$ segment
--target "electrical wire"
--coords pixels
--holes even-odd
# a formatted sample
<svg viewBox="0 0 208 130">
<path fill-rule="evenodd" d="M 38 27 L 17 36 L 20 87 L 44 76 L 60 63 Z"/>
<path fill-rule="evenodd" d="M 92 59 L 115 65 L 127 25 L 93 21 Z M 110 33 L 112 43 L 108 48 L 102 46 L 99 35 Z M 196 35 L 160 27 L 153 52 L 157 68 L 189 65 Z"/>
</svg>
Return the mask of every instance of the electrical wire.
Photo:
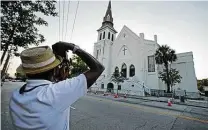
<svg viewBox="0 0 208 130">
<path fill-rule="evenodd" d="M 60 5 L 60 0 L 59 1 L 59 42 L 60 40 L 60 30 L 61 26 L 60 28 L 61 24 L 61 18 L 60 20 L 61 15 L 60 12 L 61 14 Z"/>
<path fill-rule="evenodd" d="M 79 1 L 78 0 L 76 11 L 74 20 L 73 25 L 72 31 L 70 39 L 70 43 L 71 42 L 73 34 L 75 22 L 76 22 L 76 18 L 79 5 Z"/>
<path fill-rule="evenodd" d="M 67 8 L 68 6 L 67 14 L 66 25 L 65 29 L 66 28 L 64 40 L 66 39 L 67 32 L 68 28 L 67 27 L 68 23 L 68 19 L 69 15 L 68 17 L 69 13 L 70 4 L 70 0 L 69 0 L 68 4 Z"/>
<path fill-rule="evenodd" d="M 63 42 L 64 29 L 64 15 L 65 9 L 64 11 L 65 7 L 65 0 L 63 2 L 63 17 L 62 30 L 62 40 Z"/>
</svg>

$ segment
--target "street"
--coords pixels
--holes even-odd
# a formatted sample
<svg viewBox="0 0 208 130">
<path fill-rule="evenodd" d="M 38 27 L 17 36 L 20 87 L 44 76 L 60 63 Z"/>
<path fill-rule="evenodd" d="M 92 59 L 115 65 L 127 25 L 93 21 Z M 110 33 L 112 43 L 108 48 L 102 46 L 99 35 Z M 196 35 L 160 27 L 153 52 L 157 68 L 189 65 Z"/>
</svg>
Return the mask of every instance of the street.
<svg viewBox="0 0 208 130">
<path fill-rule="evenodd" d="M 72 105 L 71 112 L 71 118 L 70 122 L 71 126 L 71 130 L 208 130 L 208 110 L 203 108 L 191 107 L 190 106 L 184 107 L 183 111 L 177 111 L 166 109 L 157 108 L 145 106 L 143 105 L 133 104 L 106 99 L 88 95 L 80 99 Z M 12 130 L 11 120 L 9 116 L 8 108 L 9 98 L 12 91 L 17 88 L 24 84 L 23 83 L 17 82 L 6 82 L 2 88 L 1 106 L 1 124 L 2 130 Z"/>
</svg>

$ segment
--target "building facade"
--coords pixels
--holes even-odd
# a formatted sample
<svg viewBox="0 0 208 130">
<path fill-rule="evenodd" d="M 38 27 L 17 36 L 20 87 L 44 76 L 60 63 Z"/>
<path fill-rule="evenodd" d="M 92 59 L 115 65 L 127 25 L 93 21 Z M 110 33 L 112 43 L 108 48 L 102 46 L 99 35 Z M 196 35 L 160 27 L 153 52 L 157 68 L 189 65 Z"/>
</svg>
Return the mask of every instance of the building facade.
<svg viewBox="0 0 208 130">
<path fill-rule="evenodd" d="M 162 66 L 156 64 L 154 56 L 156 49 L 160 46 L 157 41 L 157 35 L 154 35 L 152 40 L 145 39 L 145 36 L 142 32 L 138 35 L 131 31 L 128 27 L 124 25 L 122 29 L 118 35 L 116 29 L 115 31 L 114 26 L 111 8 L 111 2 L 109 2 L 107 10 L 105 15 L 103 19 L 102 26 L 97 30 L 98 34 L 97 41 L 94 45 L 94 51 L 93 56 L 97 59 L 105 66 L 105 70 L 92 87 L 92 89 L 100 91 L 111 91 L 119 89 L 119 93 L 126 93 L 134 95 L 144 95 L 144 91 L 149 92 L 156 90 L 160 90 L 162 91 L 166 90 L 166 86 L 158 77 L 158 72 L 162 70 Z M 182 78 L 181 83 L 173 87 L 174 90 L 180 88 L 189 92 L 197 92 L 197 79 L 196 79 L 192 52 L 183 53 L 177 54 L 178 60 L 170 65 L 172 69 L 175 68 L 179 71 Z M 115 70 L 119 70 L 119 72 L 123 72 L 125 77 L 128 79 L 118 87 L 116 84 L 111 81 L 111 76 Z"/>
</svg>

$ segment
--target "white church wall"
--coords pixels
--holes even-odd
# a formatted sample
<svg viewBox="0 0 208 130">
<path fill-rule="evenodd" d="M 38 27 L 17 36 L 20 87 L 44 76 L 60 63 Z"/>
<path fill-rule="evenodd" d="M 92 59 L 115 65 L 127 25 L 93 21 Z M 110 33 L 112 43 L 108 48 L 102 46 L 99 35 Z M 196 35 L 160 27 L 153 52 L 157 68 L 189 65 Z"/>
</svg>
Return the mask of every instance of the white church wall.
<svg viewBox="0 0 208 130">
<path fill-rule="evenodd" d="M 177 54 L 177 61 L 172 63 L 170 66 L 171 68 L 175 68 L 180 72 L 178 73 L 182 76 L 181 83 L 177 84 L 174 87 L 173 85 L 173 89 L 177 89 L 179 88 L 183 90 L 186 90 L 186 92 L 198 92 L 197 87 L 197 80 L 195 74 L 194 64 L 193 59 L 193 53 L 191 52 L 184 52 L 186 53 L 181 53 Z M 166 84 L 159 79 L 159 85 L 160 89 L 163 88 L 165 88 L 166 91 Z M 161 64 L 159 68 L 159 70 L 162 71 L 162 68 L 164 68 Z"/>
<path fill-rule="evenodd" d="M 113 73 L 116 65 L 117 66 L 119 67 L 119 70 L 121 70 L 121 67 L 124 62 L 127 66 L 127 77 L 129 77 L 129 67 L 132 63 L 135 67 L 136 73 L 139 69 L 140 70 L 138 62 L 139 61 L 140 53 L 142 51 L 138 51 L 140 50 L 138 41 L 129 33 L 127 29 L 123 28 L 122 30 L 115 41 L 114 42 L 112 48 L 112 66 L 111 73 Z M 125 54 L 124 56 L 124 52 L 125 50 Z"/>
<path fill-rule="evenodd" d="M 188 92 L 195 92 L 199 91 L 197 89 L 197 80 L 195 74 L 194 64 L 193 59 L 193 53 L 191 52 L 185 52 L 187 53 L 183 53 L 177 54 L 177 56 L 178 60 L 172 64 L 171 65 L 172 68 L 176 68 L 179 72 L 180 76 L 181 74 L 182 80 L 181 78 L 181 83 L 174 86 L 175 89 L 179 88 L 183 90 L 186 90 Z"/>
<path fill-rule="evenodd" d="M 145 72 L 144 77 L 145 75 L 144 81 L 147 87 L 151 89 L 159 89 L 158 73 L 157 67 L 155 63 L 155 71 L 153 72 L 148 72 L 148 56 L 152 56 L 154 55 L 157 48 L 157 46 L 156 42 L 151 40 L 146 40 L 146 39 L 144 40 L 145 46 L 145 55 L 143 57 L 145 60 L 144 70 Z"/>
</svg>

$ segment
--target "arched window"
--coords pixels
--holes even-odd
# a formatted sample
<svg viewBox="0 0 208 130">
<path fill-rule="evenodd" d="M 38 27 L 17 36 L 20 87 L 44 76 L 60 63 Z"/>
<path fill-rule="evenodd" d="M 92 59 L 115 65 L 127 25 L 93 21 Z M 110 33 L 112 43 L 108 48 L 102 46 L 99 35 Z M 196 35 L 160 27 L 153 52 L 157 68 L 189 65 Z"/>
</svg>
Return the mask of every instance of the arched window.
<svg viewBox="0 0 208 130">
<path fill-rule="evenodd" d="M 130 67 L 129 76 L 132 77 L 135 75 L 135 69 L 134 65 L 130 65 Z"/>
<path fill-rule="evenodd" d="M 119 72 L 119 68 L 117 67 L 115 67 L 115 72 Z"/>
<path fill-rule="evenodd" d="M 110 39 L 110 31 L 108 34 L 108 39 Z"/>
<path fill-rule="evenodd" d="M 100 41 L 102 37 L 102 33 L 100 33 Z"/>
<path fill-rule="evenodd" d="M 101 89 L 104 89 L 104 83 L 101 84 Z"/>
<path fill-rule="evenodd" d="M 127 77 L 127 67 L 125 63 L 122 65 L 121 71 L 123 76 L 123 77 Z"/>
<path fill-rule="evenodd" d="M 105 39 L 105 31 L 103 34 L 103 39 Z"/>
<path fill-rule="evenodd" d="M 114 35 L 112 34 L 111 40 L 113 41 L 114 39 Z"/>
</svg>

